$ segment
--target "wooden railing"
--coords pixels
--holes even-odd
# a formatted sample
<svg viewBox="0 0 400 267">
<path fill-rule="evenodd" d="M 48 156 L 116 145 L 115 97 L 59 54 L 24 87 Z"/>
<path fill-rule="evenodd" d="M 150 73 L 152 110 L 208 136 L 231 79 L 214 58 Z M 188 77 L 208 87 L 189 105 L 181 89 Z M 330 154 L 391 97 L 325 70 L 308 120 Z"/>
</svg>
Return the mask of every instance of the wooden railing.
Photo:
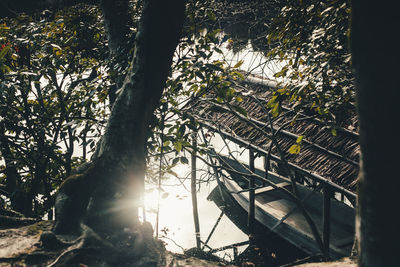
<svg viewBox="0 0 400 267">
<path fill-rule="evenodd" d="M 323 228 L 322 237 L 324 250 L 329 251 L 330 236 L 331 206 L 331 199 L 336 191 L 346 197 L 352 204 L 354 206 L 357 195 L 343 187 L 334 183 L 327 179 L 317 174 L 307 170 L 293 163 L 287 162 L 290 168 L 295 172 L 300 173 L 307 178 L 322 186 L 323 201 L 322 214 Z M 255 172 L 255 167 L 254 162 L 256 153 L 262 156 L 269 156 L 274 161 L 279 162 L 283 161 L 277 156 L 269 153 L 265 150 L 243 139 L 218 128 L 211 124 L 200 119 L 193 115 L 192 116 L 198 121 L 201 126 L 207 128 L 212 131 L 219 134 L 224 138 L 229 140 L 241 146 L 246 147 L 249 151 L 249 164 L 248 164 L 250 171 Z M 248 225 L 250 234 L 254 234 L 255 210 L 255 180 L 258 178 L 254 176 L 249 178 L 249 202 Z"/>
</svg>

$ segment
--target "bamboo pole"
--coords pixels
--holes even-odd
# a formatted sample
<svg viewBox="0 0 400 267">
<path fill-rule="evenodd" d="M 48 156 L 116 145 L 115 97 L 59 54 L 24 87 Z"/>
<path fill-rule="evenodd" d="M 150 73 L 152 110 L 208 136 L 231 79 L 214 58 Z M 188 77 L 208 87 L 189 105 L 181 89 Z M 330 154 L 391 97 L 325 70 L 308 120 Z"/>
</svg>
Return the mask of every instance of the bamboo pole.
<svg viewBox="0 0 400 267">
<path fill-rule="evenodd" d="M 328 254 L 329 257 L 330 232 L 330 215 L 331 194 L 331 190 L 326 186 L 324 186 L 323 189 L 323 243 L 325 250 Z"/>
<path fill-rule="evenodd" d="M 192 143 L 193 149 L 191 153 L 191 189 L 192 205 L 194 221 L 195 230 L 196 242 L 196 247 L 201 250 L 200 229 L 197 200 L 197 192 L 196 194 L 197 189 L 196 182 L 197 182 L 196 171 L 197 166 L 196 165 L 196 161 L 197 139 L 197 133 L 193 131 L 192 136 Z"/>
<path fill-rule="evenodd" d="M 160 111 L 161 113 L 161 118 L 160 131 L 161 129 L 160 138 L 160 143 L 161 143 L 160 147 L 160 151 L 159 170 L 158 189 L 158 198 L 157 209 L 156 220 L 156 224 L 155 229 L 156 227 L 156 232 L 155 236 L 158 240 L 159 234 L 159 220 L 160 202 L 161 192 L 162 178 L 163 174 L 162 173 L 162 163 L 163 153 L 164 135 L 164 131 L 165 115 L 163 112 L 165 108 L 164 105 Z"/>
<path fill-rule="evenodd" d="M 254 191 L 255 185 L 255 177 L 251 176 L 249 180 L 249 207 L 248 220 L 249 236 L 251 237 L 250 240 L 254 237 L 254 230 L 255 210 L 255 189 Z M 254 173 L 255 172 L 254 159 L 254 151 L 250 149 L 249 152 L 249 165 L 250 171 Z"/>
<path fill-rule="evenodd" d="M 217 220 L 209 234 L 206 240 L 203 245 L 203 251 L 204 249 L 207 245 L 212 236 L 216 229 L 220 221 L 225 213 L 224 210 L 223 210 L 219 216 Z"/>
</svg>

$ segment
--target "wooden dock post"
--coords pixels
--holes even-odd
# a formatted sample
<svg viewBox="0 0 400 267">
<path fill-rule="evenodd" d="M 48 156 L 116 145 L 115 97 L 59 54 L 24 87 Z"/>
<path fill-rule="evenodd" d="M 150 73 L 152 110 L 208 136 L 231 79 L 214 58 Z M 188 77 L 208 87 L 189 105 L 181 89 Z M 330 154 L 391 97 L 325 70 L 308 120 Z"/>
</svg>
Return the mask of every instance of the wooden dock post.
<svg viewBox="0 0 400 267">
<path fill-rule="evenodd" d="M 200 231 L 199 218 L 198 212 L 197 197 L 197 188 L 196 184 L 197 180 L 196 169 L 197 168 L 196 161 L 197 139 L 197 133 L 193 131 L 192 136 L 192 143 L 193 149 L 191 153 L 191 189 L 192 205 L 194 221 L 195 230 L 196 242 L 196 246 L 199 250 L 201 247 Z"/>
<path fill-rule="evenodd" d="M 264 157 L 264 167 L 265 173 L 264 178 L 268 180 L 269 166 L 270 165 L 269 160 L 266 154 Z M 263 186 L 267 186 L 267 183 L 263 181 Z"/>
<path fill-rule="evenodd" d="M 238 249 L 235 245 L 233 248 L 233 256 L 234 262 L 238 257 Z"/>
<path fill-rule="evenodd" d="M 255 211 L 255 189 L 254 191 L 255 185 L 255 177 L 251 175 L 249 182 L 249 204 L 248 221 L 249 235 L 254 238 L 254 231 Z M 255 167 L 254 162 L 255 158 L 254 155 L 254 151 L 250 149 L 249 152 L 249 167 L 251 172 L 255 172 Z"/>
<path fill-rule="evenodd" d="M 331 206 L 331 197 L 332 193 L 331 189 L 327 186 L 324 186 L 323 189 L 323 245 L 326 252 L 329 257 L 329 253 L 330 233 L 330 222 L 331 216 L 330 212 Z"/>
</svg>

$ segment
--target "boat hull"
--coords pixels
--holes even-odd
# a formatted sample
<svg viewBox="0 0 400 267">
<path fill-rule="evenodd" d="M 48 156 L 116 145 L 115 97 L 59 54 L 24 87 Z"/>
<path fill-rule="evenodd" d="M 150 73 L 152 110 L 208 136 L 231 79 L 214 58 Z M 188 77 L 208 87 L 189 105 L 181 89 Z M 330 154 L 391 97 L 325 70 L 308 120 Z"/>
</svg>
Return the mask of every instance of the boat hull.
<svg viewBox="0 0 400 267">
<path fill-rule="evenodd" d="M 295 203 L 282 190 L 276 189 L 272 189 L 256 195 L 255 202 L 255 219 L 266 228 L 309 255 L 321 254 L 321 251 L 304 216 Z M 330 247 L 329 254 L 332 259 L 336 259 L 350 255 L 354 236 L 354 209 L 340 202 L 335 199 L 331 199 L 331 222 Z M 321 193 L 301 185 L 297 185 L 299 196 L 317 227 L 322 237 L 322 215 L 323 197 Z M 239 206 L 248 213 L 249 207 L 249 195 L 248 191 L 243 191 L 243 183 L 244 179 L 236 174 L 232 174 L 223 176 L 220 185 L 225 192 L 229 193 Z M 271 174 L 269 177 L 275 184 L 281 184 L 289 181 L 278 175 Z M 240 169 L 235 164 L 235 169 L 243 173 L 246 169 Z M 262 171 L 257 170 L 261 175 Z"/>
</svg>

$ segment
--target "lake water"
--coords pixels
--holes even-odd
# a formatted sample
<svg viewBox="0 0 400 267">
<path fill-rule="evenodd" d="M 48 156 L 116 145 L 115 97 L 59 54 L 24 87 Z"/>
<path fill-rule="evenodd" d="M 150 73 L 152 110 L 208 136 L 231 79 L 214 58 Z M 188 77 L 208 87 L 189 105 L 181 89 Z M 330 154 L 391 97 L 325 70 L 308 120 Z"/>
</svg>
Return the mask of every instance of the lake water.
<svg viewBox="0 0 400 267">
<path fill-rule="evenodd" d="M 171 251 L 181 253 L 183 249 L 188 249 L 196 246 L 195 231 L 190 190 L 190 165 L 184 165 L 182 164 L 173 170 L 181 177 L 189 177 L 182 184 L 177 178 L 173 177 L 168 178 L 162 182 L 163 194 L 168 192 L 168 197 L 160 199 L 159 216 L 159 235 L 162 240 L 166 242 L 167 249 Z M 220 48 L 224 53 L 224 60 L 230 65 L 234 65 L 239 61 L 243 61 L 241 69 L 263 77 L 271 78 L 273 73 L 278 69 L 276 62 L 266 62 L 265 57 L 260 52 L 252 52 L 250 42 L 247 48 L 237 54 L 225 48 Z M 201 240 L 205 241 L 221 213 L 221 209 L 212 201 L 207 200 L 207 197 L 210 193 L 217 185 L 215 178 L 210 182 L 200 183 L 197 195 L 200 226 L 200 232 Z M 248 240 L 248 236 L 244 233 L 224 214 L 208 244 L 212 248 L 216 248 Z M 155 228 L 159 194 L 157 189 L 158 185 L 147 183 L 145 196 L 146 218 Z M 212 144 L 219 153 L 226 154 L 230 151 L 234 153 L 235 157 L 246 162 L 249 156 L 247 150 L 230 143 L 228 150 L 221 138 L 215 137 Z M 200 160 L 197 160 L 198 178 L 207 170 L 207 166 Z M 258 158 L 254 161 L 257 168 L 262 168 L 264 159 Z M 217 255 L 229 257 L 233 255 L 231 249 Z M 242 251 L 247 247 L 242 246 L 237 250 Z"/>
<path fill-rule="evenodd" d="M 159 219 L 159 235 L 162 240 L 166 242 L 166 248 L 173 252 L 182 253 L 184 249 L 194 248 L 196 245 L 195 231 L 190 188 L 190 175 L 191 169 L 190 165 L 180 164 L 173 170 L 181 177 L 189 177 L 185 181 L 181 182 L 177 177 L 170 177 L 162 181 L 163 194 L 167 193 L 168 197 L 160 198 Z M 202 241 L 206 241 L 210 233 L 221 213 L 221 209 L 212 201 L 207 199 L 212 190 L 218 185 L 215 179 L 210 180 L 212 181 L 199 183 L 197 195 L 200 226 L 200 236 Z M 217 248 L 248 240 L 248 236 L 244 233 L 225 215 L 223 215 L 214 233 L 207 244 L 212 248 Z M 155 230 L 159 194 L 157 189 L 158 185 L 147 183 L 145 196 L 146 220 L 152 223 Z M 207 171 L 207 167 L 199 158 L 197 161 L 197 177 L 200 178 L 205 175 Z M 216 254 L 228 260 L 233 254 L 232 249 Z M 243 246 L 238 249 L 239 253 L 244 250 L 247 246 Z M 221 139 L 214 142 L 221 144 Z M 227 149 L 219 149 L 223 153 Z M 244 151 L 242 157 L 246 156 Z"/>
</svg>

